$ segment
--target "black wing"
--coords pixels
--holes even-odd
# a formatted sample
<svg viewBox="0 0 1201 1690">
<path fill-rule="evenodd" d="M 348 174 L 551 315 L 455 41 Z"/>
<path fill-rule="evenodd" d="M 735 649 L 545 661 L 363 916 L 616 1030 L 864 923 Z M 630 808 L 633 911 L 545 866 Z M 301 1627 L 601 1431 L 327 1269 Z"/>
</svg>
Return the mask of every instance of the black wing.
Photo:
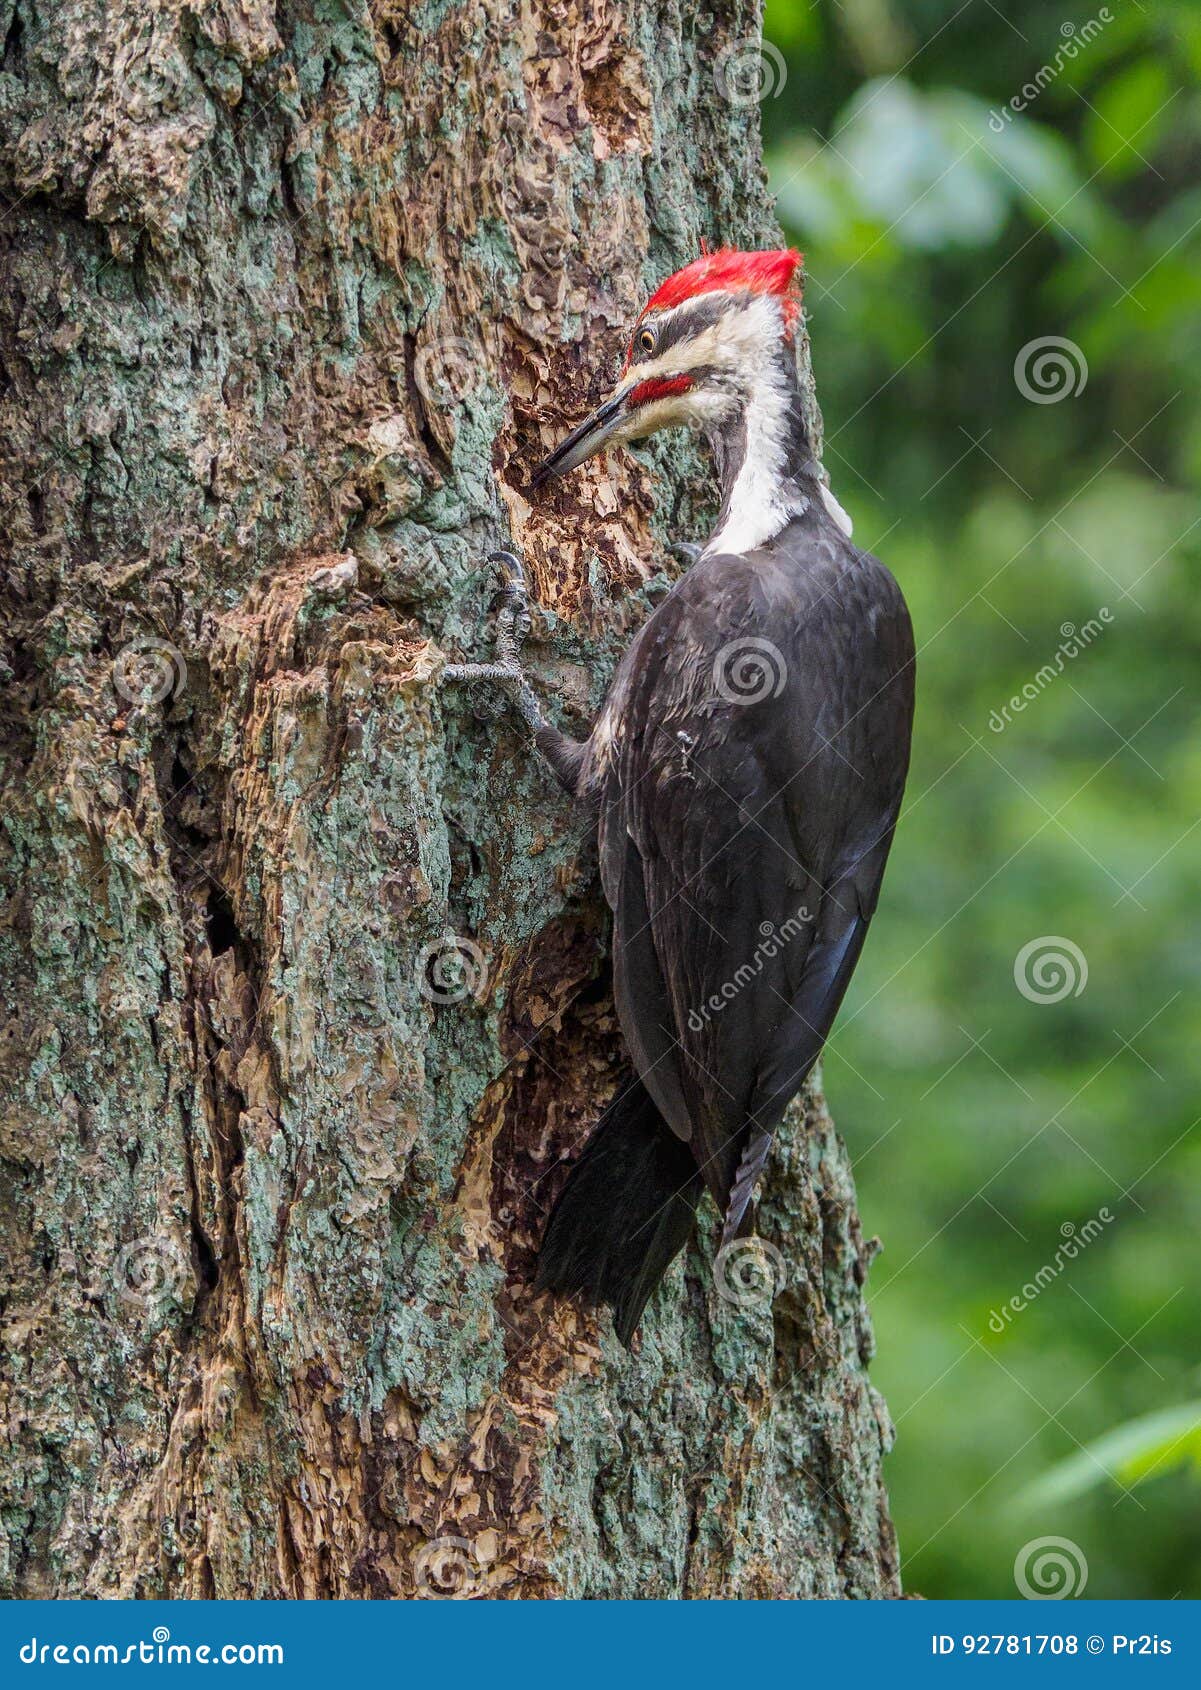
<svg viewBox="0 0 1201 1690">
<path fill-rule="evenodd" d="M 876 902 L 907 773 L 913 701 L 913 640 L 901 593 L 883 565 L 849 545 L 823 514 L 811 512 L 750 557 L 713 556 L 696 565 L 648 622 L 624 659 L 589 746 L 588 778 L 599 792 L 602 879 L 614 916 L 615 996 L 623 1030 L 642 1080 L 671 1127 L 689 1145 L 732 1235 L 739 1228 L 779 1119 L 820 1052 L 859 955 Z"/>
</svg>

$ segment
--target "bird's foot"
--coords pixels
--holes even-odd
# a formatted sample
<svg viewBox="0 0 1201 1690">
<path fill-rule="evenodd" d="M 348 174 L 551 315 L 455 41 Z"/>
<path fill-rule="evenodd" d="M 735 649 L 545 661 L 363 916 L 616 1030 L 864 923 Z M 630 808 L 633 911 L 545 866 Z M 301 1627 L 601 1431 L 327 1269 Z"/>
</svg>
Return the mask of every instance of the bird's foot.
<svg viewBox="0 0 1201 1690">
<path fill-rule="evenodd" d="M 703 547 L 695 543 L 683 541 L 675 541 L 670 543 L 668 549 L 689 567 L 695 565 L 702 553 Z"/>
<path fill-rule="evenodd" d="M 488 663 L 447 664 L 442 671 L 443 680 L 473 684 L 488 682 L 498 684 L 533 728 L 541 722 L 541 715 L 521 664 L 521 650 L 531 626 L 526 579 L 521 561 L 513 551 L 501 550 L 489 554 L 486 562 L 500 565 L 501 591 L 495 624 L 496 661 Z"/>
</svg>

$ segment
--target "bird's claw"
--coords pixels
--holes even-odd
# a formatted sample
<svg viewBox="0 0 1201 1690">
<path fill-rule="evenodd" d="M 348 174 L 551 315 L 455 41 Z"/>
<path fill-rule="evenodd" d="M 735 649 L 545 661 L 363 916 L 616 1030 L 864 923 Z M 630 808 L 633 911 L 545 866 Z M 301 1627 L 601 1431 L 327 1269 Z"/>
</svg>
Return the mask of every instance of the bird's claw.
<svg viewBox="0 0 1201 1690">
<path fill-rule="evenodd" d="M 699 545 L 691 542 L 681 541 L 669 542 L 668 549 L 683 562 L 686 566 L 691 567 L 699 560 L 703 548 Z"/>
<path fill-rule="evenodd" d="M 521 664 L 520 659 L 521 649 L 531 629 L 531 621 L 525 572 L 519 556 L 509 550 L 499 550 L 490 554 L 486 562 L 499 565 L 501 581 L 500 597 L 496 612 L 495 635 L 498 657 L 501 665 L 520 675 Z"/>
<path fill-rule="evenodd" d="M 499 565 L 501 585 L 495 620 L 495 640 L 497 661 L 489 663 L 447 664 L 441 672 L 445 680 L 466 682 L 491 681 L 512 687 L 525 684 L 520 660 L 521 648 L 531 629 L 527 584 L 523 565 L 515 552 L 499 550 L 488 555 L 486 563 Z M 483 694 L 477 702 L 476 713 L 485 719 L 499 715 L 504 707 L 504 698 Z"/>
</svg>

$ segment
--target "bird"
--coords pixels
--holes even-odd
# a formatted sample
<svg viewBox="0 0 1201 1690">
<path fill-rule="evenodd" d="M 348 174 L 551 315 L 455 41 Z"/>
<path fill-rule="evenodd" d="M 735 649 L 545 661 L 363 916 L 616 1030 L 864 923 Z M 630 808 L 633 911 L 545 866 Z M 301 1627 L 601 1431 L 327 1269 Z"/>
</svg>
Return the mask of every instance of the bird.
<svg viewBox="0 0 1201 1690">
<path fill-rule="evenodd" d="M 798 359 L 802 258 L 795 249 L 743 251 L 722 246 L 675 271 L 653 293 L 636 321 L 616 389 L 541 462 L 530 479 L 531 496 L 606 448 L 690 424 L 709 439 L 721 502 L 713 531 L 622 655 L 587 740 L 574 740 L 547 720 L 520 662 L 529 616 L 523 570 L 514 552 L 496 553 L 506 581 L 496 624 L 498 663 L 447 665 L 448 680 L 500 682 L 565 790 L 595 810 L 602 889 L 612 914 L 612 991 L 630 1068 L 571 1169 L 541 1239 L 535 1287 L 612 1309 L 616 1335 L 631 1348 L 649 1297 L 692 1235 L 706 1190 L 722 1217 L 718 1260 L 754 1231 L 753 1197 L 783 1115 L 818 1059 L 858 961 L 878 900 L 908 773 L 915 692 L 915 641 L 903 593 L 887 567 L 852 542 L 850 521 L 826 485 L 806 416 Z"/>
</svg>

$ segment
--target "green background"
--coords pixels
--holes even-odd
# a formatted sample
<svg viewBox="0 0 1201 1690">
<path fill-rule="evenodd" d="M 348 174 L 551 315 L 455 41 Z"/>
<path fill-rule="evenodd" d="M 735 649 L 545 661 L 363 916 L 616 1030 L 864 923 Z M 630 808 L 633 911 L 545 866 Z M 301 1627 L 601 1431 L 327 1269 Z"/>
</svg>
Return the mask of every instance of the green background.
<svg viewBox="0 0 1201 1690">
<path fill-rule="evenodd" d="M 1197 1036 L 1201 739 L 1194 729 L 1201 507 L 1194 492 L 1201 455 L 1201 8 L 1147 0 L 1068 10 L 1012 1 L 768 0 L 761 109 L 771 178 L 786 233 L 806 252 L 806 300 L 832 486 L 855 520 L 856 539 L 891 565 L 910 599 L 920 652 L 914 765 L 879 916 L 825 1062 L 828 1095 L 855 1160 L 864 1226 L 885 1242 L 870 1281 L 879 1355 L 873 1369 L 899 1430 L 888 1470 L 908 1590 L 933 1597 L 1011 1596 L 1023 1547 L 1047 1535 L 1070 1539 L 1087 1563 L 1089 1597 L 1201 1597 L 1196 1261 L 1201 1227 L 1201 1050 Z M 1015 958 L 1032 940 L 1065 938 L 1077 992 L 1033 1002 L 1015 984 Z M 1014 369 L 1032 341 L 1069 339 L 1069 392 L 1047 404 L 1023 396 Z M 1067 627 L 1100 629 L 1074 657 L 1059 658 Z M 1038 1293 L 1008 1319 L 998 1313 L 1043 1268 Z M 1033 697 L 1008 722 L 998 713 L 1029 682 Z M 1025 112 L 1005 109 L 1048 66 Z"/>
</svg>

